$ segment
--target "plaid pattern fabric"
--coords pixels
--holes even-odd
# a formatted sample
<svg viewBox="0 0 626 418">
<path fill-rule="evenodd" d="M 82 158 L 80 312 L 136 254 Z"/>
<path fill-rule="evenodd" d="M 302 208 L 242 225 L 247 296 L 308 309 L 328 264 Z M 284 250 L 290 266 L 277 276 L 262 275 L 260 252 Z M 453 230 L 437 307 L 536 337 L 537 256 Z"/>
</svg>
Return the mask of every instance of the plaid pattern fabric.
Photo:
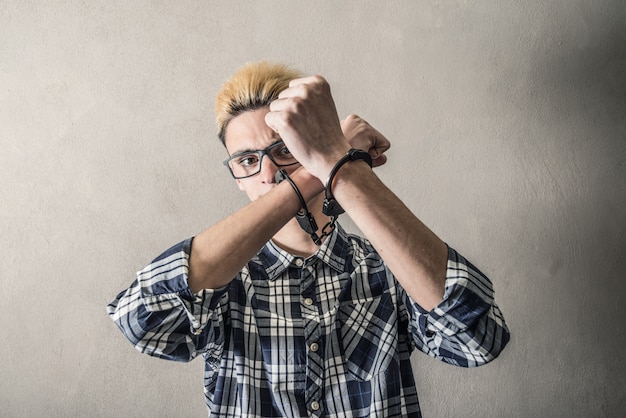
<svg viewBox="0 0 626 418">
<path fill-rule="evenodd" d="M 491 281 L 450 247 L 444 301 L 431 312 L 426 312 L 407 295 L 367 240 L 345 233 L 339 225 L 315 255 L 305 259 L 284 252 L 270 241 L 242 270 L 228 286 L 215 290 L 205 290 L 192 294 L 186 282 L 191 239 L 174 246 L 137 274 L 137 280 L 108 306 L 108 313 L 140 352 L 171 360 L 188 361 L 201 354 L 205 361 L 205 396 L 210 416 L 238 417 L 311 416 L 347 417 L 384 416 L 421 417 L 410 360 L 414 347 L 447 363 L 467 367 L 479 366 L 495 358 L 508 342 L 509 334 L 500 310 L 494 302 Z"/>
</svg>

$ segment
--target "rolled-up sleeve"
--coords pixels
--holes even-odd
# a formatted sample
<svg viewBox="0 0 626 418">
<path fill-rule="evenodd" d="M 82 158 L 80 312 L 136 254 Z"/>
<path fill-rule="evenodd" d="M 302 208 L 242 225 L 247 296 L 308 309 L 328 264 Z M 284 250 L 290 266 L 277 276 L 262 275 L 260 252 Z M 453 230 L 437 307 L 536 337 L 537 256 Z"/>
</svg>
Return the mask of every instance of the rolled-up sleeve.
<svg viewBox="0 0 626 418">
<path fill-rule="evenodd" d="M 153 356 L 176 361 L 190 361 L 198 355 L 213 350 L 218 350 L 223 341 L 223 324 L 221 308 L 227 304 L 227 286 L 216 290 L 205 289 L 193 294 L 188 285 L 189 257 L 192 242 L 191 238 L 174 246 L 156 258 L 153 262 L 137 273 L 137 277 L 130 287 L 118 295 L 107 307 L 108 314 L 138 351 Z"/>
<path fill-rule="evenodd" d="M 429 312 L 425 311 L 407 295 L 405 295 L 411 318 L 409 327 L 416 347 L 431 356 L 451 364 L 464 367 L 476 367 L 495 359 L 506 345 L 511 337 L 501 311 L 495 302 L 492 283 L 484 274 L 453 249 L 448 246 L 448 259 L 444 297 L 441 303 Z"/>
</svg>

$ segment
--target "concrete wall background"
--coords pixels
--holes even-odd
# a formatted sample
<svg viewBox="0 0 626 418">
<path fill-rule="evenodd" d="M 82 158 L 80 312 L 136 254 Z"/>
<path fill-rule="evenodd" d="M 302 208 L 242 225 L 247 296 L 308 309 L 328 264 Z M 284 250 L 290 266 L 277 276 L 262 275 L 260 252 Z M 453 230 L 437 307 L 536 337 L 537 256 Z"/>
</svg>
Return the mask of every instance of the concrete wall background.
<svg viewBox="0 0 626 418">
<path fill-rule="evenodd" d="M 438 234 L 482 268 L 493 279 L 498 300 L 514 336 L 508 348 L 495 363 L 473 370 L 455 369 L 419 354 L 413 357 L 425 417 L 618 417 L 626 411 L 626 328 L 625 279 L 626 3 L 620 0 L 489 1 L 307 2 L 303 1 L 174 2 L 154 1 L 4 1 L 0 1 L 0 292 L 0 417 L 106 417 L 205 416 L 201 361 L 176 365 L 137 354 L 104 313 L 104 305 L 133 280 L 135 272 L 168 246 L 203 229 L 247 203 L 221 164 L 225 154 L 214 135 L 213 98 L 221 83 L 244 62 L 265 59 L 294 64 L 306 73 L 320 73 L 330 81 L 341 117 L 353 112 L 369 120 L 393 141 L 388 164 L 377 173 Z"/>
</svg>

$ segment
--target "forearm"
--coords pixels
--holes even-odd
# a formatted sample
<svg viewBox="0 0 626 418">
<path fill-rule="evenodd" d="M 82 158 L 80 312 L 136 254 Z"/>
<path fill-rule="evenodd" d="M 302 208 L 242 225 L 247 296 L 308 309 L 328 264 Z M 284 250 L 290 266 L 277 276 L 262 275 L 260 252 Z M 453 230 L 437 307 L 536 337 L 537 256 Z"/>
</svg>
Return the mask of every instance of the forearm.
<svg viewBox="0 0 626 418">
<path fill-rule="evenodd" d="M 416 301 L 426 309 L 431 309 L 441 301 L 444 293 L 447 253 L 447 246 L 415 217 L 391 191 L 387 189 L 373 172 L 363 162 L 350 162 L 341 168 L 332 187 L 336 199 L 371 242 L 402 285 Z M 265 123 L 279 134 L 293 155 L 311 174 L 324 181 L 340 158 L 353 146 L 367 151 L 376 161 L 390 145 L 381 134 L 366 123 L 357 123 L 359 118 L 351 116 L 341 128 L 328 83 L 320 75 L 293 80 L 270 106 L 270 112 L 265 115 Z M 344 131 L 352 138 L 352 142 L 347 141 Z"/>
<path fill-rule="evenodd" d="M 403 295 L 413 325 L 410 329 L 416 347 L 429 355 L 451 364 L 464 367 L 475 367 L 489 362 L 497 357 L 508 343 L 510 336 L 504 317 L 495 300 L 495 295 L 491 281 L 477 268 L 456 251 L 449 247 L 444 300 L 427 314 L 419 306 L 415 306 L 415 302 Z"/>
<path fill-rule="evenodd" d="M 216 289 L 229 283 L 241 269 L 259 250 L 267 242 L 291 219 L 300 208 L 300 203 L 293 189 L 287 182 L 283 182 L 264 195 L 228 217 L 197 235 L 193 241 L 189 264 L 189 285 L 194 293 L 202 289 Z M 320 192 L 322 186 L 319 181 L 302 170 L 292 173 L 292 178 L 307 201 Z"/>
<path fill-rule="evenodd" d="M 227 289 L 216 291 L 208 290 L 193 295 L 188 286 L 188 264 L 191 247 L 191 239 L 187 239 L 171 247 L 158 256 L 149 264 L 137 273 L 137 277 L 129 287 L 118 295 L 107 307 L 107 312 L 130 342 L 141 352 L 153 356 L 176 361 L 190 361 L 201 353 L 209 355 L 223 342 L 223 303 L 227 304 L 228 298 L 224 298 Z"/>
<path fill-rule="evenodd" d="M 425 309 L 430 310 L 440 303 L 444 294 L 447 259 L 447 246 L 409 210 L 395 194 L 389 190 L 364 162 L 353 162 L 344 165 L 337 174 L 332 186 L 333 193 L 346 212 L 374 246 L 397 279 L 413 300 Z"/>
</svg>

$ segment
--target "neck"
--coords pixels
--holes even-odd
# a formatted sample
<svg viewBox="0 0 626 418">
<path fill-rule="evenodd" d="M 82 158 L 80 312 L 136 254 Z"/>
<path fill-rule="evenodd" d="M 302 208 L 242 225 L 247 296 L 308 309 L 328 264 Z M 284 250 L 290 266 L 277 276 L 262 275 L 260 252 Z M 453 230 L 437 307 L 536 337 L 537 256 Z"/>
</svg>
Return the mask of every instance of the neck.
<svg viewBox="0 0 626 418">
<path fill-rule="evenodd" d="M 316 252 L 320 247 L 313 242 L 310 235 L 302 229 L 296 219 L 292 218 L 289 222 L 272 237 L 273 242 L 282 249 L 294 255 L 299 256 L 307 257 Z M 322 202 L 325 195 L 321 194 L 316 197 L 306 204 L 313 215 L 318 226 L 317 234 L 321 235 L 322 229 L 331 219 L 322 213 Z"/>
</svg>

